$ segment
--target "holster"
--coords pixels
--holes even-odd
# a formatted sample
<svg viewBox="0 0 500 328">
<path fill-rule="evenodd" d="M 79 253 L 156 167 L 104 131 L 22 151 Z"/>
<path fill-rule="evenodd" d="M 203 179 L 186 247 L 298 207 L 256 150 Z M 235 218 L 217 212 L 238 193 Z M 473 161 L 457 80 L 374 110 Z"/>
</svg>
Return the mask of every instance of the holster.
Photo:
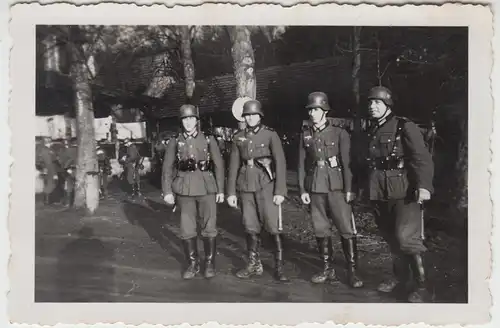
<svg viewBox="0 0 500 328">
<path fill-rule="evenodd" d="M 272 157 L 271 157 L 265 156 L 267 157 L 254 158 L 254 163 L 264 171 L 272 182 L 275 178 L 275 166 Z"/>
</svg>

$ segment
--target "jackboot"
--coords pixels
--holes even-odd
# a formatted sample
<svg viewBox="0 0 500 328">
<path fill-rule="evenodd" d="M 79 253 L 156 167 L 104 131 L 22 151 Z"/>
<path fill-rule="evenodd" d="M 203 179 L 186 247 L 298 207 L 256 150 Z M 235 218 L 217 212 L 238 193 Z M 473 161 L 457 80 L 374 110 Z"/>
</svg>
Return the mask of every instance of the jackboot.
<svg viewBox="0 0 500 328">
<path fill-rule="evenodd" d="M 353 288 L 358 288 L 363 287 L 363 282 L 356 274 L 357 263 L 358 259 L 357 247 L 357 243 L 356 236 L 352 238 L 341 238 L 342 245 L 344 254 L 347 264 L 347 269 L 349 285 Z"/>
<path fill-rule="evenodd" d="M 393 260 L 393 276 L 379 284 L 377 291 L 385 293 L 389 293 L 393 292 L 396 287 L 401 286 L 406 286 L 406 285 L 410 279 L 410 275 L 411 273 L 409 263 L 404 255 L 398 255 L 392 254 Z"/>
<path fill-rule="evenodd" d="M 411 303 L 421 303 L 428 302 L 430 297 L 426 286 L 425 272 L 422 255 L 418 254 L 408 255 L 409 260 L 412 273 L 413 273 L 414 286 L 408 297 L 408 301 Z"/>
<path fill-rule="evenodd" d="M 288 277 L 284 274 L 284 267 L 283 269 L 284 264 L 283 253 L 284 255 L 283 240 L 283 236 L 279 234 L 273 235 L 273 237 L 275 244 L 276 249 L 275 260 L 275 279 L 281 282 L 288 282 L 290 281 Z"/>
<path fill-rule="evenodd" d="M 183 274 L 183 279 L 193 279 L 200 271 L 198 255 L 197 244 L 197 239 L 195 236 L 194 238 L 183 240 L 185 255 L 188 262 L 188 266 L 186 270 Z"/>
<path fill-rule="evenodd" d="M 259 253 L 260 243 L 260 239 L 258 235 L 254 234 L 247 234 L 247 244 L 249 255 L 247 266 L 243 269 L 237 272 L 236 275 L 238 278 L 245 279 L 249 278 L 254 275 L 259 276 L 263 275 L 263 267 L 261 262 Z"/>
<path fill-rule="evenodd" d="M 47 205 L 51 205 L 52 201 L 51 196 L 51 194 L 49 194 L 45 193 L 44 196 L 44 204 Z"/>
<path fill-rule="evenodd" d="M 216 275 L 215 266 L 216 244 L 216 238 L 214 237 L 206 237 L 208 238 L 204 238 L 204 242 L 205 262 L 205 270 L 204 274 L 205 278 L 209 279 L 214 277 Z"/>
<path fill-rule="evenodd" d="M 324 283 L 328 280 L 336 280 L 336 274 L 331 262 L 332 258 L 331 254 L 332 250 L 332 241 L 330 237 L 316 237 L 318 249 L 321 259 L 323 263 L 323 270 L 314 275 L 311 279 L 311 282 L 316 283 Z"/>
</svg>

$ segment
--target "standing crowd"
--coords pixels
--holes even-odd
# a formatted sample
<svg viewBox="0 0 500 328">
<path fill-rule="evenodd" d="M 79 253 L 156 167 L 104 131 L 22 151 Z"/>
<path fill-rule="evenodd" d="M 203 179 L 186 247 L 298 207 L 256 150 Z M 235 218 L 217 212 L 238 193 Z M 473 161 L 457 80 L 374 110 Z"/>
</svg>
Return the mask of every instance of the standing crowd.
<svg viewBox="0 0 500 328">
<path fill-rule="evenodd" d="M 365 190 L 373 206 L 376 223 L 380 233 L 389 246 L 393 261 L 393 277 L 378 287 L 380 292 L 390 292 L 398 286 L 404 286 L 409 302 L 425 302 L 428 297 L 423 259 L 424 252 L 422 206 L 431 197 L 434 167 L 431 154 L 417 125 L 406 118 L 394 115 L 394 103 L 391 91 L 384 87 L 373 87 L 369 93 L 369 123 L 360 136 L 360 148 L 353 157 L 350 132 L 330 121 L 327 115 L 332 110 L 325 92 L 314 92 L 309 94 L 306 109 L 309 115 L 308 123 L 302 127 L 298 152 L 298 185 L 302 202 L 309 206 L 322 269 L 310 278 L 313 283 L 323 283 L 337 279 L 333 264 L 335 248 L 332 238 L 333 226 L 338 230 L 345 259 L 349 287 L 362 288 L 364 284 L 358 273 L 357 231 L 351 204 L 357 196 L 357 190 Z M 233 135 L 231 149 L 227 152 L 229 164 L 226 168 L 220 140 L 200 130 L 198 109 L 192 105 L 184 105 L 179 109 L 182 132 L 163 143 L 164 155 L 162 162 L 162 193 L 164 202 L 180 209 L 180 234 L 187 261 L 187 268 L 183 273 L 183 278 L 192 279 L 202 271 L 197 246 L 198 232 L 200 232 L 204 247 L 204 276 L 209 279 L 216 275 L 217 204 L 226 201 L 232 208 L 241 208 L 249 261 L 235 275 L 242 279 L 263 275 L 263 267 L 260 256 L 261 234 L 263 229 L 273 236 L 275 257 L 274 276 L 280 282 L 289 282 L 284 266 L 283 222 L 282 205 L 287 195 L 286 173 L 287 167 L 282 142 L 273 129 L 261 123 L 264 113 L 261 103 L 255 99 L 244 103 L 242 115 L 246 126 Z M 56 155 L 52 148 L 50 139 L 45 139 L 37 164 L 43 174 L 45 203 L 49 205 L 58 180 L 64 188 L 64 204 L 70 206 L 74 197 L 77 149 L 65 141 L 63 149 Z M 118 160 L 124 169 L 130 197 L 141 197 L 139 172 L 143 160 L 137 147 L 127 138 L 124 142 L 126 153 Z M 108 181 L 111 171 L 110 159 L 99 146 L 96 150 L 98 162 L 101 198 L 106 198 Z M 360 169 L 353 172 L 353 158 L 357 158 L 356 167 Z"/>
<path fill-rule="evenodd" d="M 356 150 L 357 156 L 353 156 L 350 133 L 328 120 L 327 113 L 332 110 L 324 92 L 314 92 L 309 95 L 307 106 L 310 121 L 302 127 L 299 145 L 298 182 L 302 202 L 310 207 L 312 223 L 323 268 L 310 279 L 314 283 L 323 283 L 337 279 L 333 264 L 334 244 L 332 240 L 332 227 L 339 231 L 347 266 L 348 284 L 353 288 L 363 288 L 363 282 L 358 273 L 356 228 L 351 203 L 357 197 L 356 190 L 366 190 L 374 210 L 376 223 L 381 234 L 390 247 L 393 261 L 393 277 L 377 287 L 380 292 L 390 292 L 400 285 L 405 288 L 409 302 L 427 302 L 428 296 L 423 258 L 424 252 L 422 206 L 431 197 L 434 170 L 432 156 L 417 125 L 408 119 L 393 114 L 394 101 L 390 90 L 384 87 L 375 87 L 370 90 L 368 109 L 370 120 L 360 137 L 362 147 Z M 284 269 L 283 228 L 282 205 L 287 194 L 286 175 L 287 167 L 282 143 L 277 133 L 271 128 L 261 123 L 264 113 L 261 103 L 255 99 L 244 103 L 242 115 L 246 126 L 234 134 L 230 152 L 227 176 L 219 144 L 214 137 L 200 130 L 198 109 L 192 105 L 184 105 L 179 109 L 182 132 L 167 141 L 162 169 L 162 194 L 166 203 L 180 208 L 180 232 L 188 267 L 183 273 L 184 279 L 192 279 L 202 271 L 197 246 L 198 230 L 204 242 L 204 276 L 209 279 L 216 275 L 215 265 L 217 226 L 217 203 L 227 202 L 229 206 L 241 209 L 246 238 L 248 257 L 247 265 L 235 274 L 240 279 L 263 275 L 263 266 L 260 258 L 261 230 L 265 230 L 273 236 L 275 251 L 274 277 L 282 282 L 290 281 Z M 352 158 L 363 158 L 362 163 L 356 163 L 361 172 L 352 172 Z"/>
</svg>

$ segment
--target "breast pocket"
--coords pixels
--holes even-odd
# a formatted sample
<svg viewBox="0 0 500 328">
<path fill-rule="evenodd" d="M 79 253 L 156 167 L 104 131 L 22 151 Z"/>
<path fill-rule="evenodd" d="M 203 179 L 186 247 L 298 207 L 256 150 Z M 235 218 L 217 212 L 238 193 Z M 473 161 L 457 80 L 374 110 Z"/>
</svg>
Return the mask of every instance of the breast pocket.
<svg viewBox="0 0 500 328">
<path fill-rule="evenodd" d="M 253 157 L 259 157 L 268 156 L 270 155 L 270 151 L 268 145 L 264 143 L 257 143 L 259 144 L 255 144 L 254 151 L 253 155 L 255 156 Z"/>
<path fill-rule="evenodd" d="M 327 158 L 338 155 L 338 143 L 334 141 L 325 141 L 324 146 L 324 147 L 326 151 L 326 156 Z"/>
<path fill-rule="evenodd" d="M 379 137 L 379 145 L 382 157 L 383 156 L 387 156 L 392 152 L 394 141 L 394 136 L 391 134 L 384 134 Z"/>
</svg>

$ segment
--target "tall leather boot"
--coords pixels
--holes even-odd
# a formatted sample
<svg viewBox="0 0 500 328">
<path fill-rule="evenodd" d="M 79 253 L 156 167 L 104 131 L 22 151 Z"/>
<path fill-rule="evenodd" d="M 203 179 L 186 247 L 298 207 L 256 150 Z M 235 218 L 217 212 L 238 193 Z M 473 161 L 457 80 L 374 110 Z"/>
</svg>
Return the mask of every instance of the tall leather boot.
<svg viewBox="0 0 500 328">
<path fill-rule="evenodd" d="M 356 270 L 358 257 L 357 248 L 357 243 L 356 236 L 352 238 L 341 238 L 343 249 L 344 254 L 347 264 L 347 269 L 349 284 L 352 288 L 358 288 L 363 287 L 363 282 L 356 274 Z"/>
<path fill-rule="evenodd" d="M 331 262 L 331 257 L 332 244 L 331 246 L 332 240 L 328 237 L 316 237 L 318 249 L 321 259 L 323 263 L 323 270 L 314 275 L 311 279 L 311 282 L 316 283 L 324 283 L 330 279 L 335 280 L 336 274 Z"/>
<path fill-rule="evenodd" d="M 243 269 L 237 272 L 236 275 L 238 278 L 245 279 L 249 278 L 254 275 L 259 276 L 263 275 L 263 267 L 261 262 L 259 253 L 260 243 L 260 239 L 258 235 L 252 234 L 247 234 L 247 244 L 249 255 L 247 266 Z"/>
<path fill-rule="evenodd" d="M 396 287 L 400 285 L 405 286 L 408 282 L 410 278 L 410 273 L 411 275 L 409 263 L 404 255 L 400 255 L 392 254 L 393 260 L 393 276 L 379 284 L 377 291 L 385 293 L 391 293 Z"/>
<path fill-rule="evenodd" d="M 429 301 L 429 294 L 426 287 L 425 271 L 422 256 L 419 254 L 412 255 L 408 255 L 409 260 L 412 273 L 413 273 L 413 279 L 415 284 L 413 289 L 408 297 L 408 301 L 412 303 L 423 303 Z"/>
<path fill-rule="evenodd" d="M 185 255 L 188 262 L 188 266 L 186 270 L 183 274 L 183 279 L 192 279 L 198 274 L 200 270 L 199 263 L 197 245 L 197 239 L 195 236 L 194 238 L 183 240 Z"/>
<path fill-rule="evenodd" d="M 204 239 L 205 262 L 205 269 L 204 274 L 205 278 L 209 279 L 214 277 L 216 275 L 215 266 L 216 244 L 216 238 L 214 237 L 208 237 Z"/>
<path fill-rule="evenodd" d="M 275 279 L 281 282 L 289 282 L 289 278 L 284 274 L 284 257 L 283 236 L 279 234 L 273 235 L 273 237 L 275 244 L 276 249 L 275 260 Z"/>
</svg>

